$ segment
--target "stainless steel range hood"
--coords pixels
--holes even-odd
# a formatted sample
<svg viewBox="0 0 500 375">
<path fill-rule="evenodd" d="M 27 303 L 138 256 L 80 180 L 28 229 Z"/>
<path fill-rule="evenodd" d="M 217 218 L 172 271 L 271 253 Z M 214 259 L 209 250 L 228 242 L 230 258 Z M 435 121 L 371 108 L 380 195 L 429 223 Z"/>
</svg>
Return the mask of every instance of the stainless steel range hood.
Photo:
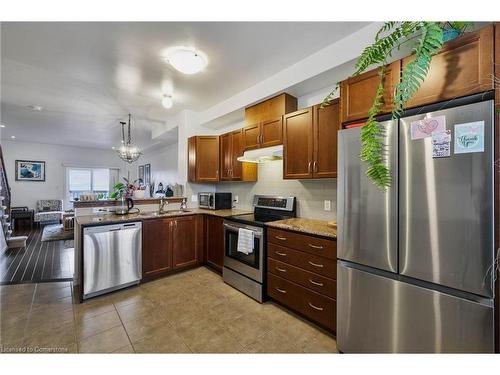
<svg viewBox="0 0 500 375">
<path fill-rule="evenodd" d="M 280 146 L 276 146 L 270 147 L 257 149 L 243 152 L 245 153 L 241 156 L 236 159 L 241 162 L 260 163 L 270 161 L 279 160 L 283 160 L 283 145 L 278 145 Z"/>
</svg>

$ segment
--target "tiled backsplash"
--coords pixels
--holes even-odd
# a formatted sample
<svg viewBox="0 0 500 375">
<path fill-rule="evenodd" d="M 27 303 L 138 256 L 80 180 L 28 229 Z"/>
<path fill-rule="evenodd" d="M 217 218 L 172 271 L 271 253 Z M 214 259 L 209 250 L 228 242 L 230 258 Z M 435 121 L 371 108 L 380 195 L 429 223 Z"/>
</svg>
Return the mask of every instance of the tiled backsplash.
<svg viewBox="0 0 500 375">
<path fill-rule="evenodd" d="M 232 182 L 218 183 L 216 186 L 216 191 L 221 192 L 228 191 L 233 193 L 233 197 L 237 195 L 239 200 L 235 207 L 245 209 L 252 208 L 252 202 L 254 194 L 266 194 L 271 195 L 294 196 L 297 198 L 297 216 L 307 218 L 330 220 L 336 220 L 336 201 L 337 179 L 303 180 L 283 180 L 283 163 L 281 160 L 270 162 L 260 163 L 258 170 L 258 181 L 253 183 L 241 182 Z M 324 200 L 331 200 L 331 211 L 324 211 Z"/>
</svg>

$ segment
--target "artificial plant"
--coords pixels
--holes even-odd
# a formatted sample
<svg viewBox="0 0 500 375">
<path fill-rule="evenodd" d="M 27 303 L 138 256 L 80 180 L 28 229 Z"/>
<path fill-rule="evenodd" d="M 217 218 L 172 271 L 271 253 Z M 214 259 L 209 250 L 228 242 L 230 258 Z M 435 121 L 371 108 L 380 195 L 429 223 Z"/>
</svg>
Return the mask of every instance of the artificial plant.
<svg viewBox="0 0 500 375">
<path fill-rule="evenodd" d="M 110 196 L 111 199 L 118 199 L 124 196 L 127 197 L 132 197 L 135 190 L 141 189 L 142 179 L 137 179 L 132 182 L 130 182 L 127 178 L 123 177 L 124 183 L 120 182 L 116 183 L 113 187 L 113 192 Z"/>
<path fill-rule="evenodd" d="M 400 49 L 402 45 L 410 44 L 415 58 L 403 68 L 400 81 L 394 91 L 392 114 L 394 118 L 400 117 L 405 105 L 417 91 L 427 75 L 432 57 L 441 49 L 445 41 L 445 31 L 452 30 L 456 32 L 455 37 L 461 34 L 470 26 L 470 22 L 431 22 L 421 21 L 415 22 L 401 21 L 392 21 L 384 23 L 376 35 L 374 43 L 364 49 L 355 66 L 356 70 L 352 76 L 356 76 L 366 71 L 374 65 L 383 65 L 380 69 L 380 82 L 377 88 L 373 103 L 368 113 L 369 116 L 365 125 L 361 130 L 361 160 L 368 164 L 366 175 L 381 189 L 386 190 L 392 183 L 391 173 L 385 164 L 385 146 L 383 142 L 383 130 L 376 118 L 382 108 L 384 93 L 384 67 L 391 58 L 394 51 Z M 324 100 L 322 105 L 328 105 L 335 97 L 339 84 L 335 88 Z"/>
</svg>

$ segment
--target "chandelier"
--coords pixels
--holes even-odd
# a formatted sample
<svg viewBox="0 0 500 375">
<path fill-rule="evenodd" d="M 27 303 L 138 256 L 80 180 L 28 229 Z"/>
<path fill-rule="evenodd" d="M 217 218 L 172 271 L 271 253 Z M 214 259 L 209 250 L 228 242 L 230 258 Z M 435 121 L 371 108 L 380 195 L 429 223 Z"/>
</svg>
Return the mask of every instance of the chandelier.
<svg viewBox="0 0 500 375">
<path fill-rule="evenodd" d="M 132 163 L 136 161 L 140 156 L 142 154 L 139 149 L 135 146 L 131 144 L 131 116 L 129 113 L 128 124 L 127 141 L 125 141 L 125 128 L 126 122 L 120 122 L 122 129 L 122 145 L 117 151 L 120 158 L 128 163 Z"/>
</svg>

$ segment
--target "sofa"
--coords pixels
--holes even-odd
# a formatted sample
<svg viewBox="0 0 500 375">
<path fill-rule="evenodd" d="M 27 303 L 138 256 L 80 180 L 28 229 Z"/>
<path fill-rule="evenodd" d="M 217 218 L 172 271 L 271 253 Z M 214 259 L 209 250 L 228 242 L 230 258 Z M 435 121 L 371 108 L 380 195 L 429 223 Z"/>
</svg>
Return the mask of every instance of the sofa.
<svg viewBox="0 0 500 375">
<path fill-rule="evenodd" d="M 39 200 L 36 207 L 36 211 L 34 215 L 34 222 L 41 225 L 51 222 L 62 222 L 63 214 L 63 200 Z"/>
</svg>

